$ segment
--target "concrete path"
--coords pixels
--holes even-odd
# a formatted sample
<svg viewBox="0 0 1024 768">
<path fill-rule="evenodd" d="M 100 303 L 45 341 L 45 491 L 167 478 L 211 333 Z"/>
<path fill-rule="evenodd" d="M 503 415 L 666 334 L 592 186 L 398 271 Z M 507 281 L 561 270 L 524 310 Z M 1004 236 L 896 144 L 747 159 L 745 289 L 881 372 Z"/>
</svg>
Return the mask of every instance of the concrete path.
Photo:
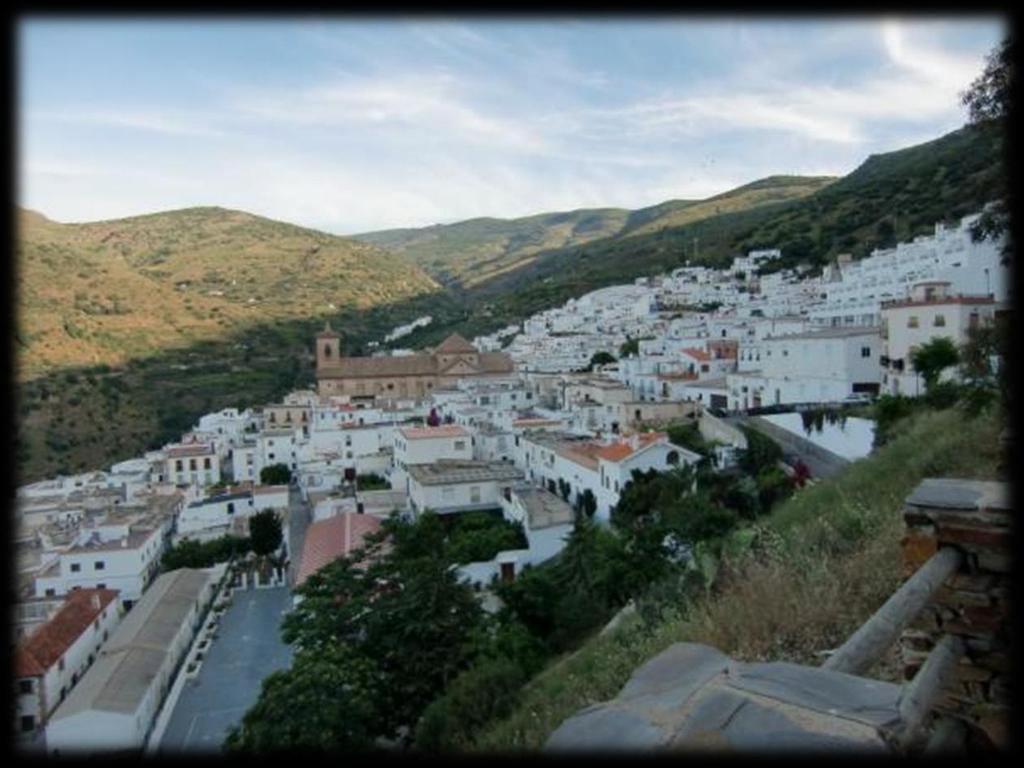
<svg viewBox="0 0 1024 768">
<path fill-rule="evenodd" d="M 294 585 L 301 559 L 306 531 L 312 520 L 312 510 L 309 504 L 303 501 L 298 487 L 292 486 L 289 491 L 289 509 L 288 520 L 289 564 L 287 577 L 289 586 Z"/>
<path fill-rule="evenodd" d="M 208 649 L 197 677 L 185 684 L 159 748 L 159 754 L 166 755 L 181 752 L 219 752 L 230 727 L 240 721 L 245 712 L 258 699 L 263 679 L 275 671 L 289 667 L 292 659 L 292 648 L 281 641 L 280 623 L 291 605 L 291 590 L 280 588 L 239 590 L 233 594 L 231 605 L 221 618 L 216 638 Z"/>
</svg>

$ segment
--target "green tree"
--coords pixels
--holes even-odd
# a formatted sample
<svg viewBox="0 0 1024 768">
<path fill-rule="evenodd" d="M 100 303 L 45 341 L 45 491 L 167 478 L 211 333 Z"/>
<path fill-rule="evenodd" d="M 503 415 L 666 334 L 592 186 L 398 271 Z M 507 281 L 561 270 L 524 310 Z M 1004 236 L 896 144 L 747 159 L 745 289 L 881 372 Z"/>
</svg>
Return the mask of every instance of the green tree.
<svg viewBox="0 0 1024 768">
<path fill-rule="evenodd" d="M 1005 38 L 998 47 L 989 53 L 983 73 L 973 81 L 967 90 L 961 94 L 962 104 L 968 108 L 971 122 L 980 123 L 1005 119 L 1009 113 L 1014 75 L 1013 64 L 1013 47 L 1010 38 Z"/>
<path fill-rule="evenodd" d="M 932 389 L 937 383 L 943 371 L 959 363 L 959 353 L 955 344 L 951 338 L 944 336 L 934 338 L 911 350 L 910 359 L 914 368 L 923 378 L 927 390 Z"/>
<path fill-rule="evenodd" d="M 783 457 L 783 452 L 780 446 L 768 436 L 749 427 L 740 426 L 747 440 L 747 448 L 739 452 L 738 463 L 741 469 L 748 474 L 755 476 L 764 468 L 776 465 Z"/>
<path fill-rule="evenodd" d="M 281 518 L 275 510 L 267 509 L 250 516 L 249 527 L 252 551 L 261 556 L 272 554 L 280 547 L 283 539 L 283 534 Z"/>
<path fill-rule="evenodd" d="M 968 108 L 971 124 L 995 125 L 1004 130 L 1006 121 L 1009 115 L 1013 85 L 1016 75 L 1013 63 L 1015 44 L 1007 37 L 1001 44 L 988 55 L 985 70 L 961 95 L 961 102 Z M 976 240 L 995 239 L 1009 232 L 1009 206 L 1004 195 L 1003 183 L 1000 177 L 998 190 L 999 198 L 986 209 L 972 227 L 972 237 Z M 1004 264 L 1012 260 L 1012 244 L 1008 238 L 1003 250 Z"/>
<path fill-rule="evenodd" d="M 587 518 L 592 518 L 596 512 L 597 508 L 597 499 L 591 489 L 586 488 L 580 497 L 580 505 L 583 512 Z"/>
<path fill-rule="evenodd" d="M 263 681 L 260 696 L 241 721 L 229 731 L 225 744 L 227 751 L 263 753 L 298 749 L 364 751 L 372 748 L 379 718 L 377 691 L 384 679 L 372 661 L 354 653 L 348 648 L 338 645 L 315 652 L 300 652 L 295 657 L 291 668 L 273 673 Z"/>
<path fill-rule="evenodd" d="M 427 512 L 412 524 L 392 515 L 379 532 L 368 536 L 364 547 L 316 572 L 296 591 L 304 600 L 284 619 L 282 633 L 286 642 L 294 643 L 299 651 L 315 653 L 340 645 L 372 661 L 382 673 L 377 692 L 379 718 L 375 724 L 374 734 L 394 738 L 400 726 L 413 727 L 425 708 L 468 665 L 472 657 L 471 636 L 481 620 L 481 609 L 470 586 L 460 581 L 444 551 L 444 531 L 436 515 Z"/>
<path fill-rule="evenodd" d="M 634 356 L 639 354 L 639 338 L 631 338 L 627 337 L 627 339 L 620 347 L 620 357 Z"/>
<path fill-rule="evenodd" d="M 609 364 L 616 362 L 617 359 L 612 355 L 605 351 L 600 351 L 593 354 L 587 368 L 588 371 L 593 371 L 596 366 Z"/>
<path fill-rule="evenodd" d="M 288 484 L 291 479 L 291 472 L 287 465 L 283 463 L 279 463 L 262 468 L 260 474 L 260 481 L 262 484 L 277 485 L 281 485 Z"/>
</svg>

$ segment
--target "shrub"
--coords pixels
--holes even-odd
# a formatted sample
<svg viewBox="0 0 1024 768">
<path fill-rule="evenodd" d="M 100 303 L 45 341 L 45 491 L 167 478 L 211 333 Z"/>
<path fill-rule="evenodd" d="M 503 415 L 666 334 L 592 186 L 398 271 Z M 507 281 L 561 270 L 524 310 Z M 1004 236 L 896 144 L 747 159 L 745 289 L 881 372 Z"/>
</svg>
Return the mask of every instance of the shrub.
<svg viewBox="0 0 1024 768">
<path fill-rule="evenodd" d="M 415 748 L 427 751 L 451 750 L 464 746 L 481 726 L 508 713 L 517 701 L 520 688 L 527 681 L 527 675 L 518 663 L 506 656 L 482 660 L 458 676 L 452 683 L 443 697 L 434 701 L 426 708 L 417 725 L 415 735 Z"/>
</svg>

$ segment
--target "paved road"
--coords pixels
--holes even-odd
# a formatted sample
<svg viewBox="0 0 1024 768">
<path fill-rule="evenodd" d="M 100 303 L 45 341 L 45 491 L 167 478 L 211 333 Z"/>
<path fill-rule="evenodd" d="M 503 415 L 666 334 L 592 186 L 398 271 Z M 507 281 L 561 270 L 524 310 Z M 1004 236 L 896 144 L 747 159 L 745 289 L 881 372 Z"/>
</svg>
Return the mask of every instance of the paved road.
<svg viewBox="0 0 1024 768">
<path fill-rule="evenodd" d="M 289 491 L 288 537 L 289 545 L 289 553 L 288 584 L 293 587 L 300 563 L 306 531 L 312 520 L 312 510 L 308 503 L 303 501 L 300 492 L 297 487 L 292 486 Z"/>
<path fill-rule="evenodd" d="M 280 587 L 269 589 L 251 589 L 234 593 L 232 603 L 221 619 L 217 637 L 209 648 L 197 678 L 186 682 L 160 745 L 160 754 L 188 751 L 216 752 L 220 750 L 230 726 L 236 724 L 258 697 L 263 679 L 273 672 L 291 666 L 292 648 L 281 641 L 280 622 L 291 605 L 291 590 Z"/>
<path fill-rule="evenodd" d="M 805 463 L 813 478 L 820 479 L 831 477 L 850 465 L 850 461 L 812 443 L 780 427 L 761 421 L 754 417 L 730 416 L 725 420 L 736 426 L 742 425 L 756 429 L 776 441 L 786 454 L 788 463 L 792 457 L 797 457 Z"/>
</svg>

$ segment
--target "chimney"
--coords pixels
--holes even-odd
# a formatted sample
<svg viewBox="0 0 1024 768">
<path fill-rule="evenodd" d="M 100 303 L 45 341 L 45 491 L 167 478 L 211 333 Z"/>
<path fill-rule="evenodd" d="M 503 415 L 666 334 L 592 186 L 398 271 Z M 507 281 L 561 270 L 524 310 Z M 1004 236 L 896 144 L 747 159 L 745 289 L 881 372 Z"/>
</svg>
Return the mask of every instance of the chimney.
<svg viewBox="0 0 1024 768">
<path fill-rule="evenodd" d="M 121 548 L 127 548 L 128 541 L 127 537 L 123 537 L 121 540 Z"/>
<path fill-rule="evenodd" d="M 96 611 L 99 612 L 101 608 L 100 598 L 98 594 L 93 593 L 91 599 L 92 608 Z"/>
</svg>

